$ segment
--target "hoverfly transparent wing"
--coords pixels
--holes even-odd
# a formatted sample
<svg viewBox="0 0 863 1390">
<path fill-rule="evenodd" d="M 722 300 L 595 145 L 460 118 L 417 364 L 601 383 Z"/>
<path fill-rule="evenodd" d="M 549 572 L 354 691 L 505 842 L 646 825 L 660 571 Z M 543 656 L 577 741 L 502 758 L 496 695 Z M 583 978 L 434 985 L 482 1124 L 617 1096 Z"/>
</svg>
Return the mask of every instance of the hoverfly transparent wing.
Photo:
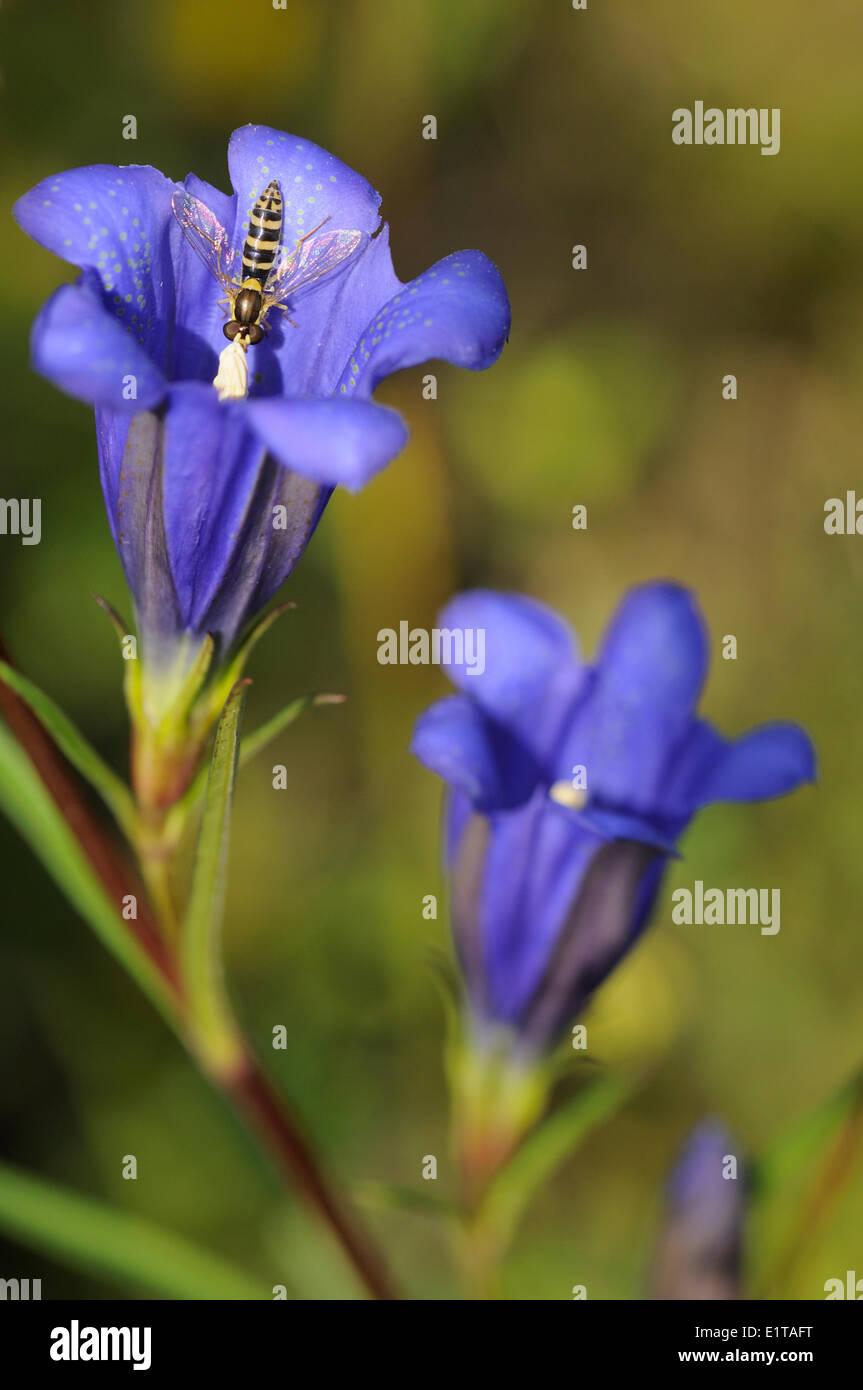
<svg viewBox="0 0 863 1390">
<path fill-rule="evenodd" d="M 230 246 L 228 234 L 214 214 L 199 200 L 183 189 L 176 189 L 172 196 L 172 206 L 175 217 L 186 239 L 213 276 L 225 290 L 238 288 L 233 274 L 236 257 L 234 249 Z"/>
<path fill-rule="evenodd" d="M 336 230 L 305 238 L 291 248 L 281 247 L 266 283 L 264 296 L 266 307 L 280 304 L 290 297 L 331 275 L 368 243 L 369 233 L 353 230 Z"/>
</svg>

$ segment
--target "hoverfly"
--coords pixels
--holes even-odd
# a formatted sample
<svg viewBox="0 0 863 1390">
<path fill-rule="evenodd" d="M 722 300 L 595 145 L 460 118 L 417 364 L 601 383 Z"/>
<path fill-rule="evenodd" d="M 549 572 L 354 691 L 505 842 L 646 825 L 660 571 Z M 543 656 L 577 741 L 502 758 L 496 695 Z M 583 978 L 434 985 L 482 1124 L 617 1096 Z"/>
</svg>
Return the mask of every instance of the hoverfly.
<svg viewBox="0 0 863 1390">
<path fill-rule="evenodd" d="M 258 343 L 269 330 L 265 319 L 270 310 L 279 309 L 292 324 L 285 301 L 337 270 L 367 242 L 370 234 L 354 230 L 320 231 L 329 217 L 303 236 L 289 249 L 280 244 L 283 225 L 282 200 L 278 182 L 273 179 L 256 199 L 249 216 L 249 225 L 240 253 L 230 246 L 229 235 L 213 213 L 200 201 L 181 188 L 172 197 L 173 212 L 187 240 L 226 294 L 219 304 L 225 304 L 231 314 L 222 331 L 232 343 L 236 340 L 243 349 Z"/>
</svg>

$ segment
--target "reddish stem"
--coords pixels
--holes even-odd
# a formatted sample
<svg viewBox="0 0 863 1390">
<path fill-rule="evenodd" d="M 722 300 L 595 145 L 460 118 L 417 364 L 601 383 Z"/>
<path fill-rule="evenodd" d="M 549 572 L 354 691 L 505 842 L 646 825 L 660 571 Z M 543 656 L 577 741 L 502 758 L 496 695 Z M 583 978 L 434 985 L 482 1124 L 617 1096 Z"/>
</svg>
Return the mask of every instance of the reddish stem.
<svg viewBox="0 0 863 1390">
<path fill-rule="evenodd" d="M 371 1295 L 378 1300 L 392 1300 L 397 1297 L 379 1253 L 359 1228 L 352 1223 L 340 1207 L 296 1124 L 287 1116 L 282 1102 L 253 1058 L 249 1055 L 245 1070 L 234 1079 L 221 1083 L 223 1091 L 230 1097 L 236 1110 L 259 1135 L 276 1159 L 282 1171 L 331 1229 Z"/>
<path fill-rule="evenodd" d="M 149 910 L 134 873 L 85 800 L 73 772 L 26 703 L 0 679 L 0 712 L 33 764 L 108 895 L 117 903 L 132 890 L 139 903 L 138 919 L 127 924 L 176 997 L 182 999 L 182 989 L 176 965 Z M 369 1294 L 376 1299 L 395 1299 L 382 1259 L 370 1241 L 348 1218 L 342 1210 L 312 1152 L 282 1100 L 275 1093 L 253 1057 L 248 1054 L 243 1070 L 231 1080 L 216 1079 L 224 1095 L 270 1152 L 281 1172 L 289 1177 L 333 1233 Z M 13 666 L 13 662 L 0 638 L 0 659 Z"/>
<path fill-rule="evenodd" d="M 179 998 L 181 991 L 179 975 L 150 911 L 136 873 L 119 848 L 106 835 L 103 827 L 82 794 L 76 776 L 27 704 L 0 679 L 0 710 L 10 729 L 30 759 L 111 900 L 119 905 L 126 894 L 134 893 L 138 906 L 138 919 L 128 921 L 128 928 L 169 985 L 173 994 Z M 11 666 L 15 665 L 0 637 L 0 660 Z"/>
</svg>

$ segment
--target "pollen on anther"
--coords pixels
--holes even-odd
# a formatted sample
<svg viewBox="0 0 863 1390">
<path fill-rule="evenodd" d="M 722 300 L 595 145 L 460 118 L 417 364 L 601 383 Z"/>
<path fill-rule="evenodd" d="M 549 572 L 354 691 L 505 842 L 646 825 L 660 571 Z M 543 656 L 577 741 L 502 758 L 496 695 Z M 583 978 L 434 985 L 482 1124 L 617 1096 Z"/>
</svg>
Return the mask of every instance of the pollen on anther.
<svg viewBox="0 0 863 1390">
<path fill-rule="evenodd" d="M 571 782 L 564 779 L 556 782 L 550 787 L 548 794 L 550 799 L 567 809 L 579 810 L 584 807 L 588 799 L 588 794 L 585 789 L 574 787 Z"/>
</svg>

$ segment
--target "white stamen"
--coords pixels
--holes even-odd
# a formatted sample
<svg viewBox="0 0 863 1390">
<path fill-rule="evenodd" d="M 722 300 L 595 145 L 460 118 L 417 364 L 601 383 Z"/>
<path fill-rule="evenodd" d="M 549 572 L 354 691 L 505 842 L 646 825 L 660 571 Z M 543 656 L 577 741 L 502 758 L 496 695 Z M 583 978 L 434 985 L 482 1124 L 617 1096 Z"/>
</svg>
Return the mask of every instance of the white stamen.
<svg viewBox="0 0 863 1390">
<path fill-rule="evenodd" d="M 212 383 L 219 393 L 219 400 L 244 399 L 248 394 L 249 373 L 245 347 L 239 338 L 235 338 L 220 354 L 218 372 Z"/>
</svg>

